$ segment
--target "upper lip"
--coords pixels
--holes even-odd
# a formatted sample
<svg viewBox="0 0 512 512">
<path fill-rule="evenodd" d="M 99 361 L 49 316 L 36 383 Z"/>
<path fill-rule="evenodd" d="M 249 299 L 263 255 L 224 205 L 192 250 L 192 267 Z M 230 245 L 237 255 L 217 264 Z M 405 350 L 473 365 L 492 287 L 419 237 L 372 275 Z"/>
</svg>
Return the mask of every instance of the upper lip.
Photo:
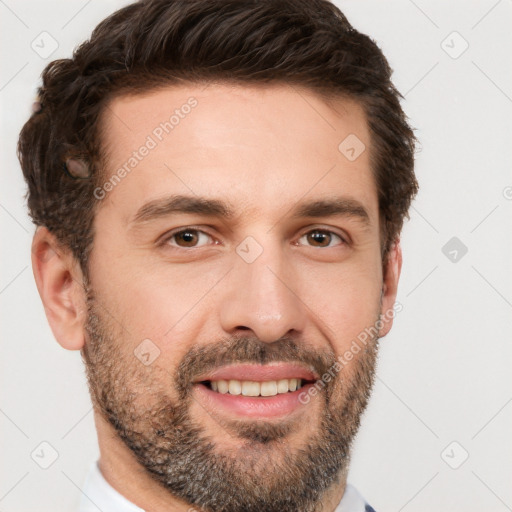
<svg viewBox="0 0 512 512">
<path fill-rule="evenodd" d="M 318 379 L 317 374 L 310 368 L 296 364 L 284 363 L 273 363 L 268 365 L 246 364 L 241 364 L 226 366 L 204 374 L 195 379 L 195 382 L 218 380 L 263 381 L 268 381 L 294 378 L 313 381 Z"/>
</svg>

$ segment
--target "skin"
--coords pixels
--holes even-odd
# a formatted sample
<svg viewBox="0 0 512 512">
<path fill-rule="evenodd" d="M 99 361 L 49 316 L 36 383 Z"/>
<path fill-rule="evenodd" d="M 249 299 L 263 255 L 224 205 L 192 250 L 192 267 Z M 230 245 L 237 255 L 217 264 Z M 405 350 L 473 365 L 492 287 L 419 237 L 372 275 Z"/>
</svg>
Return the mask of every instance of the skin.
<svg viewBox="0 0 512 512">
<path fill-rule="evenodd" d="M 95 237 L 89 265 L 90 282 L 103 323 L 108 326 L 124 368 L 133 368 L 133 378 L 125 383 L 146 399 L 134 400 L 134 410 L 140 414 L 151 409 L 153 394 L 143 394 L 144 387 L 159 390 L 168 400 L 180 401 L 175 379 L 177 368 L 193 347 L 215 346 L 223 340 L 245 335 L 269 346 L 287 336 L 313 353 L 341 357 L 359 333 L 392 308 L 395 301 L 402 259 L 397 239 L 382 267 L 377 191 L 369 162 L 371 142 L 364 111 L 356 102 L 341 98 L 329 106 L 313 92 L 286 85 L 255 87 L 218 84 L 206 87 L 192 84 L 115 98 L 106 110 L 103 120 L 105 150 L 108 157 L 105 181 L 133 154 L 160 123 L 193 96 L 199 103 L 139 164 L 100 201 L 95 218 Z M 62 247 L 43 226 L 36 231 L 33 243 L 33 271 L 49 322 L 57 341 L 68 350 L 82 350 L 89 340 L 87 297 L 80 268 L 68 250 Z M 290 415 L 285 449 L 262 443 L 249 454 L 246 440 L 218 424 L 229 425 L 237 418 L 210 408 L 195 395 L 188 408 L 189 416 L 214 441 L 215 449 L 234 458 L 248 457 L 257 472 L 270 459 L 279 460 L 305 446 L 322 428 L 319 420 L 325 404 L 319 393 L 296 415 Z M 110 485 L 143 509 L 187 511 L 191 505 L 174 496 L 148 475 L 96 404 L 95 417 L 101 456 L 100 469 Z M 134 215 L 145 203 L 177 194 L 218 199 L 229 203 L 236 215 L 230 220 L 197 214 L 174 214 L 140 223 L 134 222 Z M 368 223 L 352 215 L 331 215 L 315 218 L 292 218 L 290 213 L 299 203 L 341 196 L 358 202 L 367 212 Z M 358 380 L 357 363 L 369 354 L 361 350 L 336 378 L 331 388 L 333 403 L 344 404 L 346 386 Z M 346 486 L 346 465 L 332 486 L 324 493 L 315 510 L 334 511 Z M 184 242 L 175 238 L 159 245 L 157 241 L 170 231 L 191 226 L 204 232 L 193 247 L 180 247 Z M 157 359 L 146 368 L 132 354 L 144 339 L 150 339 L 161 350 Z M 355 161 L 349 161 L 337 148 L 349 134 L 355 134 L 367 148 Z M 251 263 L 245 262 L 235 250 L 250 235 L 264 251 Z M 303 236 L 315 229 L 329 230 L 335 235 L 319 241 Z M 384 337 L 393 325 L 389 319 L 378 334 Z M 275 426 L 286 419 L 273 418 L 265 420 Z"/>
</svg>

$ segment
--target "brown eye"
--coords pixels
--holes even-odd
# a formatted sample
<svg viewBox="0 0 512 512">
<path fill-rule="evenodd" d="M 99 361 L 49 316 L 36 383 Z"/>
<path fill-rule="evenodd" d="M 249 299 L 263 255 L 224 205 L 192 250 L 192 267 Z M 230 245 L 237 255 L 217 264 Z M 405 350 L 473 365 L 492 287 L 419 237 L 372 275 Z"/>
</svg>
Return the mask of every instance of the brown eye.
<svg viewBox="0 0 512 512">
<path fill-rule="evenodd" d="M 306 239 L 307 243 L 314 247 L 323 248 L 328 247 L 332 247 L 331 243 L 334 241 L 338 244 L 343 242 L 340 236 L 330 231 L 326 230 L 320 230 L 316 229 L 318 230 L 313 230 L 303 235 L 300 240 Z"/>
<path fill-rule="evenodd" d="M 204 244 L 203 242 L 208 242 L 210 236 L 203 232 L 195 229 L 186 229 L 175 233 L 167 239 L 167 243 L 170 245 L 185 248 L 190 248 L 197 247 Z"/>
</svg>

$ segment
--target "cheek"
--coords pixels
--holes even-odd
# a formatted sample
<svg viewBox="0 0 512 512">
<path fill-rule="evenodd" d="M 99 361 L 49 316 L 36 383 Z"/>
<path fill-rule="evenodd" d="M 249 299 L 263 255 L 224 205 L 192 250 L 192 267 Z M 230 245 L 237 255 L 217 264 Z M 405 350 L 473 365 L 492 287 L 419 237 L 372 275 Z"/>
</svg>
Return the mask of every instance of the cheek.
<svg viewBox="0 0 512 512">
<path fill-rule="evenodd" d="M 95 273 L 104 305 L 122 328 L 121 330 L 126 351 L 134 351 L 139 344 L 148 339 L 155 344 L 159 352 L 159 367 L 165 362 L 165 366 L 170 368 L 184 356 L 195 340 L 199 339 L 206 325 L 210 325 L 214 331 L 213 319 L 216 318 L 215 307 L 208 293 L 223 275 L 223 269 L 201 269 L 188 266 L 165 267 L 132 261 L 125 257 L 122 266 L 118 266 L 116 273 L 107 279 L 108 270 L 106 265 Z"/>
<path fill-rule="evenodd" d="M 305 283 L 304 288 L 309 290 L 305 302 L 315 314 L 313 321 L 317 322 L 319 328 L 331 342 L 336 353 L 340 353 L 368 327 L 373 326 L 378 318 L 382 284 L 382 276 L 378 264 L 363 266 L 353 266 L 341 268 L 337 271 L 329 270 L 322 271 L 323 275 L 316 273 L 314 283 Z M 321 287 L 317 285 L 323 283 Z"/>
</svg>

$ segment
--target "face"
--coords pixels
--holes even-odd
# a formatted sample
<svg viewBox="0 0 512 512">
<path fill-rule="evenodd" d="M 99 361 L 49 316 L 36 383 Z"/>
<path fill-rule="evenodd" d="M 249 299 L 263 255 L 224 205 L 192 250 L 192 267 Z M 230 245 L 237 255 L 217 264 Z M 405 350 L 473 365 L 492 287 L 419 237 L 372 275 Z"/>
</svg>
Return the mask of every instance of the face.
<svg viewBox="0 0 512 512">
<path fill-rule="evenodd" d="M 377 335 L 347 357 L 362 331 L 373 326 L 395 298 L 384 294 L 377 193 L 369 162 L 370 138 L 363 110 L 357 103 L 341 99 L 330 107 L 312 92 L 284 85 L 260 87 L 212 85 L 169 87 L 142 95 L 116 98 L 106 109 L 102 127 L 108 159 L 102 186 L 97 191 L 94 244 L 89 263 L 90 282 L 84 355 L 91 392 L 97 408 L 140 464 L 168 491 L 189 503 L 216 510 L 313 510 L 325 494 L 346 473 L 350 446 L 370 391 L 376 355 Z M 352 133 L 367 147 L 354 161 L 338 148 L 341 142 Z"/>
</svg>

